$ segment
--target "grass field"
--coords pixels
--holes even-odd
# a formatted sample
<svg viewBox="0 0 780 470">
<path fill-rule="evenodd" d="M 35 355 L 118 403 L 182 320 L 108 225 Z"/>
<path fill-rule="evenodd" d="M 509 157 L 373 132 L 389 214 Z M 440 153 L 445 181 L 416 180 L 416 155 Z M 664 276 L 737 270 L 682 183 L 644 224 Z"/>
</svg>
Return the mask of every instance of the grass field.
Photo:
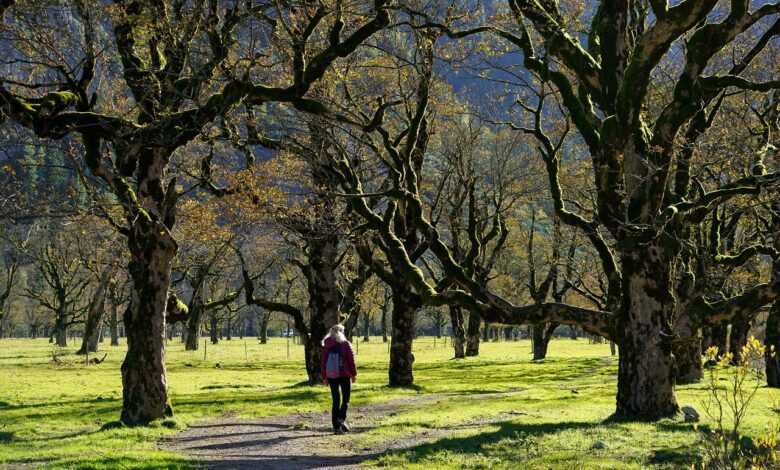
<svg viewBox="0 0 780 470">
<path fill-rule="evenodd" d="M 358 345 L 359 379 L 353 392 L 353 403 L 357 405 L 419 394 L 448 394 L 434 407 L 425 407 L 385 417 L 377 428 L 354 437 L 359 440 L 376 441 L 433 428 L 462 429 L 435 441 L 380 457 L 369 464 L 408 468 L 527 468 L 676 468 L 689 465 L 696 453 L 697 430 L 680 420 L 666 420 L 656 423 L 622 423 L 604 422 L 614 409 L 617 362 L 606 344 L 589 344 L 584 340 L 557 339 L 552 342 L 548 359 L 540 363 L 530 362 L 530 344 L 526 341 L 483 344 L 480 357 L 453 362 L 449 346 L 428 337 L 415 342 L 415 389 L 393 389 L 386 387 L 387 345 L 375 339 Z M 170 341 L 167 352 L 170 391 L 176 418 L 147 428 L 102 428 L 118 419 L 121 403 L 119 367 L 124 349 L 100 345 L 109 356 L 104 363 L 87 367 L 71 348 L 59 367 L 50 363 L 52 346 L 44 340 L 0 340 L 0 467 L 43 466 L 54 468 L 186 468 L 192 465 L 185 457 L 157 449 L 156 441 L 194 422 L 222 416 L 254 417 L 327 409 L 329 396 L 325 388 L 298 385 L 304 379 L 302 345 L 289 345 L 285 339 L 275 339 L 263 346 L 253 338 L 208 345 L 207 351 L 186 352 L 179 341 Z M 758 434 L 778 421 L 772 408 L 777 391 L 761 388 L 747 420 L 748 432 Z M 703 384 L 678 388 L 680 405 L 692 405 L 700 411 L 706 392 Z M 502 418 L 485 426 L 460 426 L 492 417 Z"/>
</svg>

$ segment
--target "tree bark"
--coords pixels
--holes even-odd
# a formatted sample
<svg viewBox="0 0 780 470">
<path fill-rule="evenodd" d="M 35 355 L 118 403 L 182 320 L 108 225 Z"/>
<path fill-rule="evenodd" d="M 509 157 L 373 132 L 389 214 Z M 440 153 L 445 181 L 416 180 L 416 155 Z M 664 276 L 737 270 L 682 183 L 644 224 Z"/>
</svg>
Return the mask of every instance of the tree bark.
<svg viewBox="0 0 780 470">
<path fill-rule="evenodd" d="M 118 309 L 118 305 L 112 301 L 111 308 L 111 313 L 109 319 L 109 326 L 111 339 L 110 344 L 112 346 L 119 346 Z"/>
<path fill-rule="evenodd" d="M 386 300 L 382 307 L 381 318 L 381 324 L 383 343 L 388 343 L 387 327 L 387 323 L 388 303 Z"/>
<path fill-rule="evenodd" d="M 726 323 L 713 326 L 705 327 L 703 330 L 702 349 L 706 350 L 711 347 L 717 347 L 719 356 L 728 352 L 728 332 Z"/>
<path fill-rule="evenodd" d="M 127 354 L 121 368 L 123 388 L 123 407 L 120 420 L 127 425 L 144 425 L 154 420 L 172 415 L 172 409 L 168 401 L 165 359 L 165 315 L 170 284 L 171 264 L 177 250 L 176 244 L 167 231 L 161 229 L 155 224 L 147 225 L 140 221 L 128 238 L 131 257 L 128 268 L 132 284 L 130 303 L 124 314 L 124 324 L 128 347 Z"/>
<path fill-rule="evenodd" d="M 466 350 L 465 355 L 472 357 L 479 355 L 480 335 L 480 327 L 482 323 L 480 315 L 476 312 L 470 312 L 468 322 L 466 334 Z"/>
<path fill-rule="evenodd" d="M 365 342 L 369 342 L 370 336 L 370 320 L 371 320 L 370 316 L 368 312 L 367 311 L 364 315 L 364 334 L 363 341 Z"/>
<path fill-rule="evenodd" d="M 421 300 L 413 293 L 404 289 L 400 286 L 396 286 L 393 291 L 392 334 L 390 351 L 389 386 L 411 386 L 414 382 L 413 371 L 414 356 L 412 350 L 414 334 L 415 315 L 421 306 Z"/>
<path fill-rule="evenodd" d="M 267 344 L 267 338 L 269 318 L 267 315 L 262 315 L 260 319 L 259 326 L 259 335 L 261 344 Z"/>
<path fill-rule="evenodd" d="M 539 323 L 532 326 L 533 360 L 537 361 L 545 359 L 548 351 L 549 344 L 554 332 L 558 325 L 554 323 Z"/>
<path fill-rule="evenodd" d="M 679 317 L 675 329 L 678 337 L 673 346 L 676 371 L 676 384 L 688 384 L 695 383 L 701 380 L 703 376 L 702 351 L 702 341 L 699 334 L 699 330 L 692 325 L 690 317 L 683 312 Z"/>
<path fill-rule="evenodd" d="M 675 372 L 671 341 L 672 335 L 668 325 L 676 307 L 671 287 L 671 264 L 659 243 L 651 241 L 623 254 L 623 305 L 618 326 L 620 351 L 618 377 L 617 407 L 615 417 L 625 419 L 654 420 L 674 415 L 678 412 L 678 405 L 674 394 Z"/>
<path fill-rule="evenodd" d="M 780 388 L 780 300 L 775 300 L 770 310 L 766 323 L 766 334 L 764 344 L 766 346 L 765 353 L 765 366 L 767 385 L 773 388 Z"/>
<path fill-rule="evenodd" d="M 457 306 L 450 306 L 449 309 L 452 328 L 452 344 L 454 351 L 454 358 L 460 359 L 465 357 L 465 346 L 466 334 L 464 326 L 464 319 L 461 307 Z"/>
<path fill-rule="evenodd" d="M 314 385 L 321 383 L 320 366 L 321 342 L 331 327 L 340 322 L 339 309 L 341 293 L 336 282 L 336 275 L 338 267 L 338 238 L 333 235 L 319 235 L 309 240 L 308 254 L 309 264 L 302 268 L 307 279 L 308 304 L 310 313 L 308 332 L 308 337 L 304 337 L 303 332 L 299 331 L 305 350 L 306 367 L 309 384 Z"/>
<path fill-rule="evenodd" d="M 212 344 L 218 344 L 219 340 L 219 336 L 218 319 L 215 312 L 212 311 L 209 315 L 210 327 L 210 340 Z"/>
<path fill-rule="evenodd" d="M 742 359 L 742 349 L 747 343 L 752 324 L 752 316 L 738 315 L 731 320 L 731 328 L 729 338 L 729 349 L 732 353 L 732 365 L 739 364 Z"/>
<path fill-rule="evenodd" d="M 66 319 L 66 315 L 64 311 L 64 306 L 62 306 L 58 312 L 55 322 L 54 335 L 55 340 L 55 344 L 60 347 L 67 347 L 67 334 Z"/>
<path fill-rule="evenodd" d="M 780 388 L 780 299 L 776 299 L 771 306 L 766 322 L 765 345 L 765 367 L 767 382 L 767 386 L 775 388 Z M 771 206 L 772 212 L 772 222 L 774 237 L 773 242 L 776 250 L 780 250 L 780 202 L 776 200 Z M 780 283 L 780 258 L 773 259 L 772 274 L 772 280 L 775 284 Z"/>
<path fill-rule="evenodd" d="M 82 355 L 88 352 L 97 352 L 98 348 L 98 342 L 100 337 L 105 309 L 105 292 L 112 273 L 107 269 L 101 276 L 99 283 L 88 308 L 84 334 L 81 347 L 76 354 Z"/>
</svg>

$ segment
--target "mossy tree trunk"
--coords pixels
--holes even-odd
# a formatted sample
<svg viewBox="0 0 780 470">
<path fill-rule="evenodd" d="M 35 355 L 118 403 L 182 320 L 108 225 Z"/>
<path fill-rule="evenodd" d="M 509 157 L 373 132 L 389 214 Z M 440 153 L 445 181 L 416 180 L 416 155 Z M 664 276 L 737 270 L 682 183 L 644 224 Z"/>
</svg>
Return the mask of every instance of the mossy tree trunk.
<svg viewBox="0 0 780 470">
<path fill-rule="evenodd" d="M 765 348 L 765 368 L 767 380 L 767 386 L 775 388 L 780 388 L 780 298 L 774 300 L 769 313 L 766 324 Z M 776 200 L 771 206 L 772 214 L 772 219 L 773 242 L 775 250 L 780 251 L 780 200 Z M 772 281 L 777 284 L 780 284 L 780 257 L 773 260 L 772 271 Z"/>
<path fill-rule="evenodd" d="M 780 388 L 780 300 L 775 300 L 770 310 L 766 323 L 766 334 L 764 343 L 766 347 L 765 352 L 765 368 L 767 383 L 768 386 L 774 388 Z"/>
<path fill-rule="evenodd" d="M 171 264 L 177 251 L 177 245 L 168 232 L 152 220 L 139 218 L 129 235 L 128 240 L 131 256 L 129 270 L 132 286 L 130 302 L 123 316 L 128 347 L 127 354 L 121 367 L 123 390 L 122 422 L 128 425 L 144 425 L 173 414 L 168 398 L 165 359 L 165 315 L 170 284 Z"/>
<path fill-rule="evenodd" d="M 98 344 L 101 334 L 105 311 L 106 290 L 111 275 L 114 273 L 106 268 L 99 281 L 98 287 L 93 295 L 88 308 L 84 334 L 81 347 L 76 353 L 82 355 L 91 352 L 97 352 Z"/>
<path fill-rule="evenodd" d="M 729 345 L 728 336 L 728 325 L 725 323 L 720 323 L 715 325 L 709 326 L 703 328 L 702 349 L 705 350 L 715 346 L 718 350 L 719 355 L 727 353 Z"/>
<path fill-rule="evenodd" d="M 365 312 L 363 316 L 364 323 L 363 326 L 364 331 L 363 340 L 365 342 L 369 342 L 370 336 L 371 317 L 369 313 Z"/>
<path fill-rule="evenodd" d="M 753 314 L 749 315 L 738 315 L 733 318 L 731 322 L 731 327 L 729 337 L 729 350 L 732 354 L 732 364 L 740 364 L 742 357 L 742 349 L 747 343 L 752 326 Z"/>
<path fill-rule="evenodd" d="M 306 366 L 309 383 L 315 385 L 321 382 L 320 367 L 321 343 L 331 327 L 340 321 L 339 305 L 341 298 L 341 292 L 336 281 L 336 277 L 338 266 L 338 238 L 332 234 L 328 236 L 314 237 L 309 241 L 308 254 L 308 264 L 301 267 L 306 278 L 310 313 L 308 335 L 300 331 L 306 352 Z"/>
<path fill-rule="evenodd" d="M 381 318 L 380 322 L 382 333 L 382 337 L 383 343 L 388 343 L 388 336 L 387 331 L 388 333 L 387 322 L 387 316 L 389 309 L 389 303 L 390 297 L 386 294 L 381 310 Z"/>
<path fill-rule="evenodd" d="M 553 336 L 554 332 L 558 325 L 557 323 L 541 323 L 532 325 L 533 358 L 533 360 L 537 361 L 545 359 L 548 351 L 549 343 Z"/>
<path fill-rule="evenodd" d="M 8 327 L 8 323 L 10 319 L 10 315 L 8 313 L 9 300 L 15 285 L 16 277 L 18 270 L 19 263 L 14 260 L 6 267 L 4 285 L 0 291 L 0 339 L 6 336 Z"/>
<path fill-rule="evenodd" d="M 216 314 L 217 313 L 213 311 L 209 313 L 209 326 L 210 340 L 212 344 L 218 344 L 220 339 L 219 328 L 219 320 Z"/>
<path fill-rule="evenodd" d="M 54 330 L 53 334 L 56 345 L 60 347 L 67 347 L 67 313 L 64 299 L 58 308 L 55 320 Z"/>
<path fill-rule="evenodd" d="M 203 296 L 203 290 L 196 288 L 189 304 L 189 316 L 184 327 L 185 350 L 190 351 L 195 351 L 199 349 L 199 342 L 204 313 L 205 312 Z"/>
<path fill-rule="evenodd" d="M 674 329 L 678 337 L 673 344 L 673 350 L 675 362 L 677 384 L 688 384 L 695 383 L 701 380 L 703 376 L 702 349 L 702 340 L 700 334 L 700 329 L 695 327 L 692 323 L 690 316 L 683 312 L 679 317 Z"/>
<path fill-rule="evenodd" d="M 679 411 L 674 392 L 675 372 L 671 341 L 672 333 L 669 329 L 669 319 L 673 318 L 675 300 L 672 294 L 671 274 L 672 267 L 663 247 L 659 243 L 651 241 L 622 256 L 624 309 L 621 313 L 618 329 L 620 350 L 616 417 L 653 420 L 674 415 Z"/>
<path fill-rule="evenodd" d="M 413 370 L 414 356 L 412 350 L 415 322 L 415 317 L 421 306 L 420 299 L 413 293 L 402 288 L 394 288 L 393 293 L 392 329 L 390 350 L 389 379 L 389 386 L 410 386 L 414 384 Z"/>
<path fill-rule="evenodd" d="M 269 318 L 270 316 L 264 313 L 259 313 L 260 318 L 259 321 L 259 338 L 261 344 L 267 344 L 268 334 L 268 330 Z"/>
<path fill-rule="evenodd" d="M 465 356 L 474 357 L 479 355 L 480 337 L 480 327 L 482 324 L 482 320 L 478 312 L 472 311 L 469 314 L 466 335 L 466 347 Z"/>
<path fill-rule="evenodd" d="M 110 341 L 111 346 L 119 346 L 119 332 L 118 305 L 112 301 L 109 319 L 109 327 L 111 340 Z"/>
<path fill-rule="evenodd" d="M 466 332 L 464 326 L 464 318 L 462 308 L 458 306 L 452 305 L 449 308 L 452 331 L 452 344 L 454 352 L 454 358 L 460 359 L 465 357 L 465 352 Z"/>
</svg>

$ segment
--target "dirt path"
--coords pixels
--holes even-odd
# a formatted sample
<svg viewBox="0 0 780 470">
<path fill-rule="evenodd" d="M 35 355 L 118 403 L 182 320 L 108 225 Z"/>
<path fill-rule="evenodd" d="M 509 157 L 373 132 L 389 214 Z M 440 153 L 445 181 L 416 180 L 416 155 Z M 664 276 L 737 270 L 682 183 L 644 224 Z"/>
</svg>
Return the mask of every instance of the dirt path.
<svg viewBox="0 0 780 470">
<path fill-rule="evenodd" d="M 210 469 L 289 469 L 293 470 L 339 468 L 353 469 L 360 468 L 361 462 L 393 450 L 403 449 L 438 439 L 469 428 L 509 419 L 508 415 L 494 416 L 488 419 L 443 429 L 433 429 L 392 439 L 371 447 L 356 448 L 354 435 L 375 428 L 381 419 L 411 408 L 427 405 L 434 406 L 439 402 L 453 397 L 445 395 L 422 395 L 393 400 L 379 404 L 351 407 L 349 420 L 352 430 L 351 434 L 335 435 L 331 432 L 329 412 L 298 413 L 255 420 L 224 419 L 195 425 L 171 438 L 161 442 L 161 447 L 190 456 Z M 469 399 L 495 397 L 503 394 L 492 393 L 481 395 L 470 395 Z"/>
</svg>

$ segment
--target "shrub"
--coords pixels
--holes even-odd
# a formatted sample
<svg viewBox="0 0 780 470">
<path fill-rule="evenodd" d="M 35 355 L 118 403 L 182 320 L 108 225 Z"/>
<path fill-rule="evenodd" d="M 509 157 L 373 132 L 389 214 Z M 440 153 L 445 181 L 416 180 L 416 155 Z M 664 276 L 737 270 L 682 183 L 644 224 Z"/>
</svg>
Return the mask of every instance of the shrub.
<svg viewBox="0 0 780 470">
<path fill-rule="evenodd" d="M 764 374 L 762 364 L 765 348 L 757 338 L 751 337 L 742 349 L 739 361 L 732 367 L 728 367 L 734 358 L 731 352 L 721 355 L 716 347 L 709 348 L 705 353 L 705 360 L 714 365 L 708 369 L 706 384 L 708 393 L 703 410 L 713 423 L 713 427 L 702 428 L 701 447 L 703 451 L 702 469 L 729 470 L 773 467 L 778 460 L 778 429 L 777 424 L 772 425 L 765 433 L 754 439 L 742 434 L 742 426 L 757 392 L 764 382 Z"/>
</svg>

